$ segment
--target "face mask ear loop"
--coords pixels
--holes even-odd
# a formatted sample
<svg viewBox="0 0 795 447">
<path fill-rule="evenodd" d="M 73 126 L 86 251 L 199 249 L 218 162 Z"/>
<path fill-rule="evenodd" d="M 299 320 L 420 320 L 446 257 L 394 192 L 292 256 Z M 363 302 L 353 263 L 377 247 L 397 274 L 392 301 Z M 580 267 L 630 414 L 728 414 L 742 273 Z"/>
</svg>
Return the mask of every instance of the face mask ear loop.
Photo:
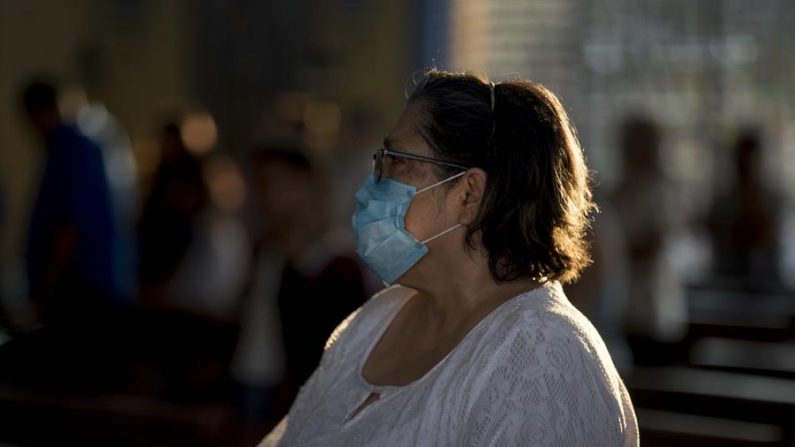
<svg viewBox="0 0 795 447">
<path fill-rule="evenodd" d="M 417 191 L 415 194 L 416 195 L 436 187 L 447 182 L 462 176 L 468 171 L 465 171 L 460 173 L 443 180 Z"/>
<path fill-rule="evenodd" d="M 462 226 L 462 225 L 463 224 L 459 223 L 455 225 L 423 241 L 421 241 L 422 244 L 426 244 L 431 241 L 445 235 L 450 232 Z"/>
</svg>

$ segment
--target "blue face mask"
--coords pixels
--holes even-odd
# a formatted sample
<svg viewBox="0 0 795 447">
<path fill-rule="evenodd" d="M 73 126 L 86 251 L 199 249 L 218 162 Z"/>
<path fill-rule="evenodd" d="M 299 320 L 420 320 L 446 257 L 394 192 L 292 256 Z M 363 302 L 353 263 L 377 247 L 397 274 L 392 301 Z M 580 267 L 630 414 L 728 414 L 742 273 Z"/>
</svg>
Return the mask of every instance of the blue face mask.
<svg viewBox="0 0 795 447">
<path fill-rule="evenodd" d="M 465 174 L 465 171 L 417 191 L 415 187 L 391 179 L 385 178 L 376 183 L 370 174 L 356 194 L 357 206 L 352 221 L 357 253 L 374 273 L 387 285 L 392 284 L 422 258 L 428 251 L 427 243 L 461 226 L 457 224 L 423 241 L 419 241 L 405 229 L 405 215 L 411 202 L 415 196 L 461 176 Z"/>
</svg>

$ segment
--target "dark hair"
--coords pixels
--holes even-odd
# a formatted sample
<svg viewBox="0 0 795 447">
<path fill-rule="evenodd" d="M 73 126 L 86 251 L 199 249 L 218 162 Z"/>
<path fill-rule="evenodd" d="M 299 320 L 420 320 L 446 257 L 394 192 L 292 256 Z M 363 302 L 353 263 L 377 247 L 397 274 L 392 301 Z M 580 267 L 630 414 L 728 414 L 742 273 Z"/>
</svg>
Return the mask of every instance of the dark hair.
<svg viewBox="0 0 795 447">
<path fill-rule="evenodd" d="M 558 98 L 541 84 L 519 79 L 503 81 L 494 86 L 478 76 L 467 73 L 453 73 L 432 69 L 427 71 L 408 100 L 425 104 L 425 116 L 421 121 L 419 132 L 431 147 L 437 157 L 470 167 L 479 167 L 487 173 L 487 184 L 479 215 L 467 231 L 466 244 L 469 250 L 476 249 L 475 233 L 480 232 L 482 246 L 487 250 L 490 272 L 499 283 L 527 276 L 565 282 L 574 280 L 591 261 L 584 235 L 590 224 L 590 215 L 595 209 L 589 184 L 589 174 L 575 130 Z M 455 169 L 438 168 L 440 178 L 454 174 Z"/>
<path fill-rule="evenodd" d="M 49 109 L 57 107 L 57 97 L 55 88 L 50 83 L 42 81 L 36 81 L 28 84 L 23 93 L 22 101 L 27 112 L 34 113 L 45 109 Z"/>
</svg>

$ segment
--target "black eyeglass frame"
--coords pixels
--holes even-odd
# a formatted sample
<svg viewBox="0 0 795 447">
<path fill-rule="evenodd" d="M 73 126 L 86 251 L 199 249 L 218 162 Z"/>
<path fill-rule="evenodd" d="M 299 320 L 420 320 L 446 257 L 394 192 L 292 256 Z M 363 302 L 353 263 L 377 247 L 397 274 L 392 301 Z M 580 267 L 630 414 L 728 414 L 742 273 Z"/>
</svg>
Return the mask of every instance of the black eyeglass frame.
<svg viewBox="0 0 795 447">
<path fill-rule="evenodd" d="M 383 160 L 384 156 L 388 156 L 407 159 L 439 165 L 462 170 L 468 170 L 469 167 L 446 161 L 414 154 L 385 148 L 379 148 L 373 155 L 373 175 L 376 183 L 381 180 L 383 172 Z"/>
</svg>

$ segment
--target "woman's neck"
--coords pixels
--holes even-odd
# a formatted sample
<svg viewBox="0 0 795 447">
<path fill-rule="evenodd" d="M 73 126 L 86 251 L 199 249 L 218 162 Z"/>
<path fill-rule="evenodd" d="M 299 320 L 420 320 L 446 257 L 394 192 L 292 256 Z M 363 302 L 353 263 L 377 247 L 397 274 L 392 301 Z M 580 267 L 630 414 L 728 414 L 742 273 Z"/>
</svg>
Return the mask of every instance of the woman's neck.
<svg viewBox="0 0 795 447">
<path fill-rule="evenodd" d="M 449 322 L 453 324 L 474 318 L 478 320 L 485 316 L 501 304 L 511 298 L 541 285 L 540 281 L 527 277 L 498 283 L 493 277 L 488 267 L 488 261 L 481 256 L 473 256 L 464 261 L 459 260 L 455 265 L 449 264 L 439 265 L 432 277 L 438 280 L 421 281 L 421 287 L 416 287 L 423 302 L 424 312 L 428 319 L 441 325 Z"/>
</svg>

